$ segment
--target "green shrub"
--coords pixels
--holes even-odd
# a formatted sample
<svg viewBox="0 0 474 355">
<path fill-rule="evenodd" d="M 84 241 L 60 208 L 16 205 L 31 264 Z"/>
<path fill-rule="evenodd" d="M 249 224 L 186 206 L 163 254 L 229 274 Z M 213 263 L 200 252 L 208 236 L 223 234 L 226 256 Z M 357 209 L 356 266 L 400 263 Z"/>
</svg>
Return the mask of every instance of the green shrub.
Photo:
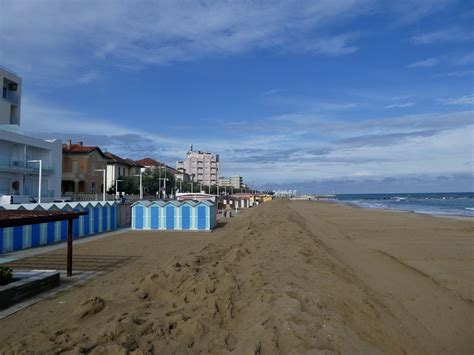
<svg viewBox="0 0 474 355">
<path fill-rule="evenodd" d="M 12 275 L 12 269 L 11 269 L 7 267 L 0 266 L 0 285 L 5 285 L 11 282 L 13 278 Z"/>
</svg>

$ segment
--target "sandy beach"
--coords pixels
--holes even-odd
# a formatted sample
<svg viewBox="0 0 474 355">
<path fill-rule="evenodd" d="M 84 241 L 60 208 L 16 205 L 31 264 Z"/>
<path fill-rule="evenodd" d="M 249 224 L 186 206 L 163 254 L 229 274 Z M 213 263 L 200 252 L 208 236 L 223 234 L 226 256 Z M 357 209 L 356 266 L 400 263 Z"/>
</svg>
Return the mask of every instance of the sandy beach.
<svg viewBox="0 0 474 355">
<path fill-rule="evenodd" d="M 133 260 L 120 267 L 113 268 L 84 286 L 74 288 L 53 298 L 38 303 L 0 321 L 0 353 L 77 353 L 112 354 L 179 353 L 243 354 L 430 353 L 472 354 L 474 350 L 474 238 L 474 223 L 470 220 L 458 220 L 408 213 L 369 210 L 322 202 L 274 200 L 225 220 L 213 233 L 157 232 L 129 232 L 79 245 L 74 250 L 75 256 L 134 256 Z M 65 249 L 58 249 L 50 255 L 65 255 Z"/>
</svg>

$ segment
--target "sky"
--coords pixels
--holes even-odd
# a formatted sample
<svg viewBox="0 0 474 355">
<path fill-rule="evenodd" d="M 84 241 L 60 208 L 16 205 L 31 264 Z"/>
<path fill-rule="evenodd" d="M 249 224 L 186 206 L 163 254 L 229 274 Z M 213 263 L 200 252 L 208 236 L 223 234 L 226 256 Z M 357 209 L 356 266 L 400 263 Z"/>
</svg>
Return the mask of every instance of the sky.
<svg viewBox="0 0 474 355">
<path fill-rule="evenodd" d="M 151 157 L 174 166 L 176 161 L 184 158 L 190 142 L 195 148 L 221 154 L 221 176 L 241 175 L 250 186 L 264 188 L 293 188 L 305 192 L 368 193 L 393 192 L 474 191 L 474 6 L 471 1 L 440 0 L 396 1 L 351 0 L 293 1 L 179 1 L 106 1 L 0 0 L 0 64 L 18 73 L 23 79 L 22 130 L 38 137 L 80 140 L 124 157 L 136 158 Z"/>
</svg>

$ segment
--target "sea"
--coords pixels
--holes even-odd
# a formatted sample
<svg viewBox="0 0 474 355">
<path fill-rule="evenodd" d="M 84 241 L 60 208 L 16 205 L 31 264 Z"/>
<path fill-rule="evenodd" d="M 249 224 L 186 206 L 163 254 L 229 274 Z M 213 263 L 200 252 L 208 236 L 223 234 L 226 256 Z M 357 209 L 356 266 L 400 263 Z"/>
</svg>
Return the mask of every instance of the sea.
<svg viewBox="0 0 474 355">
<path fill-rule="evenodd" d="M 339 202 L 358 206 L 364 208 L 398 210 L 442 216 L 455 216 L 474 217 L 474 192 L 468 192 L 466 193 L 401 193 L 379 194 L 337 194 L 335 199 Z"/>
</svg>

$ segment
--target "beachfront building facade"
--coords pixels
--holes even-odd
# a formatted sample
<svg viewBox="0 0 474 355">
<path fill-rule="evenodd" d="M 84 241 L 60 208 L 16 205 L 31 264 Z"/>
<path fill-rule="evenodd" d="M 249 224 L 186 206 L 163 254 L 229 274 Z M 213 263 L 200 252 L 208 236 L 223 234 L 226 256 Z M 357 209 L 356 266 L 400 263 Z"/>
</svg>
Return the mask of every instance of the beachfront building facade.
<svg viewBox="0 0 474 355">
<path fill-rule="evenodd" d="M 216 184 L 220 187 L 231 187 L 231 182 L 229 178 L 224 177 L 220 177 L 218 181 L 218 184 Z"/>
<path fill-rule="evenodd" d="M 114 154 L 109 152 L 105 152 L 104 154 L 107 160 L 107 189 L 114 189 L 118 183 L 118 192 L 120 189 L 120 179 L 126 177 L 135 176 L 140 174 L 140 169 L 142 166 L 137 162 L 131 159 L 125 159 L 118 156 Z"/>
<path fill-rule="evenodd" d="M 219 180 L 220 168 L 219 155 L 201 151 L 193 151 L 192 143 L 189 150 L 186 155 L 186 159 L 176 163 L 176 170 L 182 169 L 191 177 L 192 181 L 208 186 L 209 185 L 217 185 Z"/>
<path fill-rule="evenodd" d="M 140 174 L 140 172 L 144 167 L 136 161 L 132 159 L 127 158 L 125 159 L 129 164 L 129 176 L 135 176 Z"/>
<path fill-rule="evenodd" d="M 0 68 L 0 80 L 3 84 L 2 96 L 0 100 L 0 196 L 7 195 L 14 195 L 38 197 L 39 189 L 39 161 L 41 161 L 42 168 L 41 179 L 41 196 L 53 198 L 61 196 L 61 173 L 62 169 L 61 150 L 61 140 L 44 140 L 26 136 L 20 127 L 21 123 L 20 109 L 21 101 L 21 78 L 12 72 Z"/>
<path fill-rule="evenodd" d="M 37 199 L 39 191 L 39 161 L 41 160 L 42 169 L 41 194 L 44 199 L 48 197 L 53 199 L 61 196 L 61 175 L 62 169 L 61 140 L 56 140 L 46 141 L 24 135 L 18 125 L 9 125 L 12 127 L 7 128 L 8 124 L 0 127 L 0 195 L 15 195 L 30 196 Z"/>
<path fill-rule="evenodd" d="M 178 168 L 180 169 L 176 169 L 175 175 L 176 181 L 189 182 L 191 181 L 191 177 L 186 173 L 184 168 Z"/>
<path fill-rule="evenodd" d="M 241 176 L 237 175 L 235 176 L 231 176 L 230 179 L 231 186 L 236 189 L 238 189 L 242 188 L 243 182 L 243 178 Z"/>
<path fill-rule="evenodd" d="M 231 178 L 221 177 L 219 178 L 218 182 L 218 186 L 223 187 L 231 187 L 235 189 L 239 189 L 243 187 L 243 179 L 240 175 L 237 175 L 233 176 L 229 177 Z"/>
<path fill-rule="evenodd" d="M 0 125 L 20 125 L 21 96 L 22 85 L 22 81 L 20 77 L 14 73 L 0 67 L 0 82 L 2 82 L 2 96 L 0 100 Z"/>
<path fill-rule="evenodd" d="M 137 163 L 146 168 L 154 170 L 155 169 L 161 168 L 164 172 L 173 174 L 177 173 L 175 169 L 167 165 L 166 164 L 151 158 L 150 159 L 149 157 L 138 160 L 137 159 Z"/>
<path fill-rule="evenodd" d="M 104 186 L 103 177 L 107 172 L 107 158 L 98 146 L 84 146 L 82 141 L 74 144 L 69 139 L 68 142 L 62 146 L 63 159 L 62 190 L 63 194 L 80 193 L 93 194 L 100 193 L 108 186 Z"/>
</svg>

